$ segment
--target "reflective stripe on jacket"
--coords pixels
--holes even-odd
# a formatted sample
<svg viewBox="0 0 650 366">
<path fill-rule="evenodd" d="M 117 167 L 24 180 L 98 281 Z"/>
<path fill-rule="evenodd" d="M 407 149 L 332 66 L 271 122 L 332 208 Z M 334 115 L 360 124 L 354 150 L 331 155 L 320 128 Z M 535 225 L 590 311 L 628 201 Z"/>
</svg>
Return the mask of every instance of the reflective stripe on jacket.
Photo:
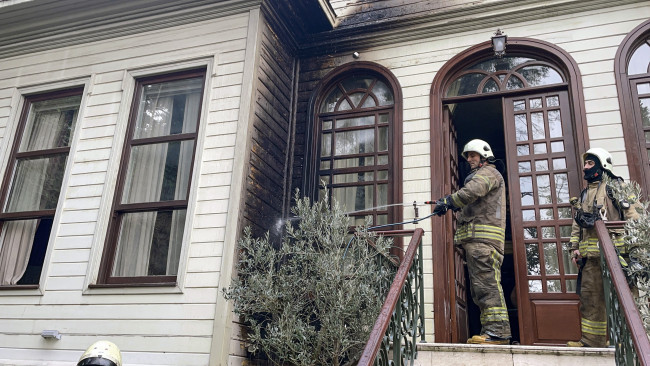
<svg viewBox="0 0 650 366">
<path fill-rule="evenodd" d="M 612 202 L 607 196 L 606 185 L 597 181 L 588 184 L 586 191 L 586 195 L 581 195 L 580 207 L 587 212 L 591 212 L 595 198 L 597 206 L 602 205 L 601 212 L 607 220 L 614 221 L 618 221 L 638 218 L 639 214 L 636 210 L 636 205 L 631 205 L 629 209 L 623 210 L 623 218 Z M 578 249 L 583 257 L 599 257 L 599 242 L 595 228 L 583 229 L 574 221 L 572 227 L 572 231 L 570 241 L 572 251 Z M 611 229 L 609 232 L 612 238 L 613 243 L 619 250 L 621 254 L 627 253 L 624 240 L 624 229 Z"/>
<path fill-rule="evenodd" d="M 503 178 L 493 165 L 485 164 L 466 179 L 465 185 L 451 196 L 453 204 L 461 209 L 457 217 L 457 227 L 454 239 L 456 243 L 475 241 L 488 243 L 493 245 L 502 253 L 504 244 L 506 215 L 505 194 L 505 186 Z"/>
</svg>

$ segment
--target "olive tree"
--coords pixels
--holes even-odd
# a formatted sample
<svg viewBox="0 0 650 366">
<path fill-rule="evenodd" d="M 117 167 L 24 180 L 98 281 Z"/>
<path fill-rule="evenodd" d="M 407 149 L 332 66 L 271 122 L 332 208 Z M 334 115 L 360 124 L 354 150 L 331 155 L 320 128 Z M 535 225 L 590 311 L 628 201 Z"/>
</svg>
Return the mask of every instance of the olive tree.
<svg viewBox="0 0 650 366">
<path fill-rule="evenodd" d="M 248 227 L 239 243 L 239 260 L 236 267 L 237 275 L 229 288 L 223 290 L 225 297 L 233 302 L 234 311 L 248 326 L 248 351 L 255 353 L 263 353 L 274 365 L 341 365 L 353 363 L 361 353 L 381 307 L 389 284 L 394 275 L 394 267 L 387 258 L 390 241 L 361 229 L 351 236 L 348 226 L 348 218 L 336 204 L 328 206 L 328 196 L 314 203 L 296 194 L 295 205 L 291 212 L 295 217 L 286 221 L 281 245 L 272 245 L 268 233 L 263 237 L 253 237 Z"/>
</svg>

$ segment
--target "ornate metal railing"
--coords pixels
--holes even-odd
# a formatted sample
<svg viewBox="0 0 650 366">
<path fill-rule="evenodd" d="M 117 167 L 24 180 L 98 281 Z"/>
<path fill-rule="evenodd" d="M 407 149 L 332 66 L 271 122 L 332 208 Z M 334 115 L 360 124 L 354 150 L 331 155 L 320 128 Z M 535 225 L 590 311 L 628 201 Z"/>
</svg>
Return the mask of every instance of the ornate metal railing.
<svg viewBox="0 0 650 366">
<path fill-rule="evenodd" d="M 644 328 L 640 314 L 628 285 L 615 248 L 607 229 L 624 228 L 625 221 L 611 222 L 596 221 L 596 227 L 601 249 L 601 262 L 607 264 L 602 266 L 608 318 L 610 343 L 615 347 L 615 356 L 616 364 L 630 366 L 635 365 L 650 366 L 650 342 Z"/>
<path fill-rule="evenodd" d="M 420 228 L 413 230 L 403 230 L 382 232 L 388 236 L 411 236 L 406 253 L 401 262 L 365 348 L 357 366 L 382 365 L 413 365 L 417 354 L 417 344 L 418 338 L 423 341 L 425 336 L 424 331 L 424 296 L 422 250 L 421 242 L 424 231 Z"/>
</svg>

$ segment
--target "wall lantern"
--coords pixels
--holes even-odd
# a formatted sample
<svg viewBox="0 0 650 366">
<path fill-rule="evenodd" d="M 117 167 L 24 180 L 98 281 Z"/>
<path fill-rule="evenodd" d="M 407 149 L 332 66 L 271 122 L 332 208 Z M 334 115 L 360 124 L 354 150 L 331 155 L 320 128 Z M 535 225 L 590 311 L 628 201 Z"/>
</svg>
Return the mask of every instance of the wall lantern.
<svg viewBox="0 0 650 366">
<path fill-rule="evenodd" d="M 506 47 L 507 41 L 507 36 L 504 32 L 503 34 L 500 29 L 498 29 L 491 38 L 492 46 L 494 53 L 497 58 L 502 58 L 505 54 Z"/>
</svg>

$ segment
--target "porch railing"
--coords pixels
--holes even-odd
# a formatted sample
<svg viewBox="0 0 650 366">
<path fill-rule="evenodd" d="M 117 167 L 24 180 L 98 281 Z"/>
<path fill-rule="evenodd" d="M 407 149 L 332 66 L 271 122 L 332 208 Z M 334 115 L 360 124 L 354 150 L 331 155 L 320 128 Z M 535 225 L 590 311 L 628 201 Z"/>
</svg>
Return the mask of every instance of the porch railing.
<svg viewBox="0 0 650 366">
<path fill-rule="evenodd" d="M 624 228 L 625 221 L 610 222 L 596 221 L 596 227 L 601 249 L 601 262 L 607 264 L 602 266 L 606 300 L 606 305 L 608 317 L 610 342 L 615 346 L 615 359 L 617 365 L 633 365 L 650 366 L 650 342 L 644 328 L 641 317 L 628 285 L 615 248 L 609 234 L 608 229 Z"/>
<path fill-rule="evenodd" d="M 381 232 L 387 236 L 411 236 L 406 253 L 401 262 L 365 348 L 357 366 L 382 365 L 413 365 L 414 361 L 417 356 L 417 342 L 418 338 L 423 341 L 425 336 L 424 329 L 424 298 L 422 248 L 423 229 L 419 228 L 414 230 L 401 230 Z"/>
</svg>

